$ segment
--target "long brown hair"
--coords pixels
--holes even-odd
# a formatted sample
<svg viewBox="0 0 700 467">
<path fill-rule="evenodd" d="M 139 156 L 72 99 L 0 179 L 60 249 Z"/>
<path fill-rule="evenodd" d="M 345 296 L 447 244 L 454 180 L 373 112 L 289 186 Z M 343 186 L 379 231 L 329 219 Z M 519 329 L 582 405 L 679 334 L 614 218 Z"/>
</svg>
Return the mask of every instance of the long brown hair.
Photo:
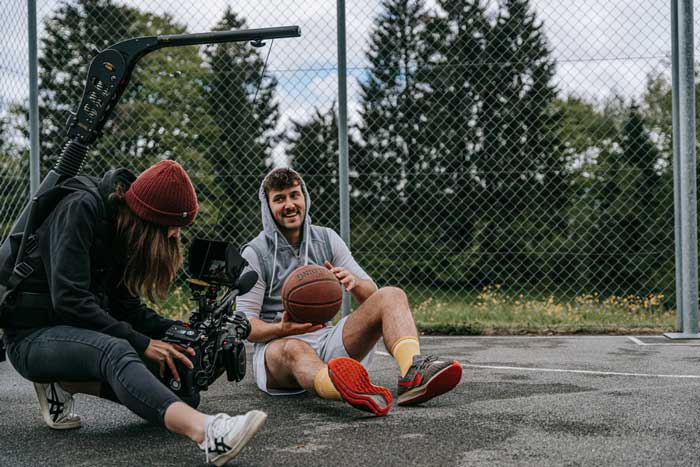
<svg viewBox="0 0 700 467">
<path fill-rule="evenodd" d="M 168 238 L 168 227 L 154 224 L 140 219 L 127 205 L 124 198 L 125 189 L 120 183 L 108 199 L 111 207 L 114 211 L 114 223 L 115 233 L 113 245 L 115 254 L 124 260 L 124 266 L 117 280 L 117 285 L 124 285 L 130 294 L 147 297 L 151 301 L 166 298 L 168 290 L 175 278 L 183 260 L 180 241 L 178 237 Z"/>
</svg>

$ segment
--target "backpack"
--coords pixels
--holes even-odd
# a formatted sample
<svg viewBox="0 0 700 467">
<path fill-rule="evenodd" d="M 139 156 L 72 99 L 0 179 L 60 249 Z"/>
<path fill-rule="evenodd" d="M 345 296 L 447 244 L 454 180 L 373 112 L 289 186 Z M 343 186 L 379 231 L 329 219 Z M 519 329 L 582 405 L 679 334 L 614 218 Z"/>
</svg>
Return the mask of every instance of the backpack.
<svg viewBox="0 0 700 467">
<path fill-rule="evenodd" d="M 100 205 L 103 205 L 102 196 L 99 190 L 100 178 L 81 175 L 68 178 L 33 199 L 31 211 L 23 230 L 10 235 L 9 240 L 10 244 L 9 255 L 0 258 L 0 284 L 7 288 L 6 298 L 13 291 L 38 268 L 42 266 L 38 250 L 39 242 L 36 231 L 53 211 L 60 201 L 70 194 L 79 191 L 85 191 L 96 197 Z M 3 305 L 0 301 L 0 327 L 3 327 Z M 0 350 L 0 359 L 3 354 Z"/>
</svg>

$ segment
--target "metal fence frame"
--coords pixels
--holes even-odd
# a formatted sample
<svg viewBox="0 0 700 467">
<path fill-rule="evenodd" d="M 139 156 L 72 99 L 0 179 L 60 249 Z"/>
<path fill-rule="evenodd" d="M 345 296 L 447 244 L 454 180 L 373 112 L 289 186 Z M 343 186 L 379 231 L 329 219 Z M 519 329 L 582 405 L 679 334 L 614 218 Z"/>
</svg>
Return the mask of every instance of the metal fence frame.
<svg viewBox="0 0 700 467">
<path fill-rule="evenodd" d="M 697 203 L 695 139 L 694 49 L 693 42 L 693 12 L 691 0 L 671 0 L 672 6 L 673 79 L 674 129 L 674 195 L 675 205 L 676 219 L 676 241 L 680 243 L 676 248 L 676 277 L 680 300 L 678 310 L 679 320 L 679 332 L 665 334 L 671 338 L 700 338 L 698 327 L 697 217 Z"/>
<path fill-rule="evenodd" d="M 693 15 L 692 0 L 670 0 L 673 61 L 672 66 L 674 190 L 676 257 L 676 284 L 678 312 L 678 333 L 669 333 L 668 337 L 700 338 L 698 333 L 697 248 L 695 129 Z M 345 37 L 345 0 L 337 0 L 337 23 L 338 109 L 340 225 L 341 235 L 346 242 L 350 244 L 350 199 L 348 191 L 348 127 L 347 80 L 348 76 L 346 59 L 347 49 Z M 36 0 L 28 0 L 29 88 L 30 165 L 30 192 L 34 194 L 39 184 L 39 143 L 37 30 Z M 345 313 L 349 307 L 346 300 Z"/>
</svg>

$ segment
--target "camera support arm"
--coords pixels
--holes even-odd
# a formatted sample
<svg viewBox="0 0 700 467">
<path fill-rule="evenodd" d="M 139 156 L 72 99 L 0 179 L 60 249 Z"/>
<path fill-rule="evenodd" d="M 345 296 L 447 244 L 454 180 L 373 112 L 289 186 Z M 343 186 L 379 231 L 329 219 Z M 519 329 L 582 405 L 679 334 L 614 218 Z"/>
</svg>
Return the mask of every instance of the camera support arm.
<svg viewBox="0 0 700 467">
<path fill-rule="evenodd" d="M 296 37 L 301 35 L 299 26 L 276 27 L 231 31 L 224 31 L 188 34 L 149 36 L 130 39 L 115 44 L 95 56 L 90 65 L 85 89 L 77 111 L 69 123 L 68 135 L 70 139 L 76 138 L 83 144 L 90 144 L 98 138 L 99 133 L 116 106 L 130 79 L 137 62 L 145 55 L 161 48 L 182 46 L 234 42 L 252 42 L 258 45 L 262 40 L 279 38 Z"/>
<path fill-rule="evenodd" d="M 98 139 L 105 124 L 112 115 L 130 79 L 137 62 L 146 54 L 165 47 L 219 43 L 252 41 L 255 46 L 261 45 L 261 40 L 292 37 L 299 37 L 301 33 L 298 25 L 267 28 L 187 34 L 150 36 L 131 39 L 120 42 L 98 53 L 93 59 L 89 67 L 87 79 L 81 100 L 76 112 L 72 114 L 68 122 L 68 140 L 58 161 L 42 181 L 32 200 L 26 205 L 7 236 L 0 245 L 0 264 L 4 264 L 12 258 L 10 236 L 23 232 L 12 275 L 0 285 L 0 306 L 4 301 L 7 295 L 25 278 L 33 272 L 32 268 L 22 261 L 27 237 L 36 226 L 30 225 L 37 197 L 52 188 L 62 179 L 77 175 L 80 171 L 85 160 L 90 145 Z"/>
</svg>

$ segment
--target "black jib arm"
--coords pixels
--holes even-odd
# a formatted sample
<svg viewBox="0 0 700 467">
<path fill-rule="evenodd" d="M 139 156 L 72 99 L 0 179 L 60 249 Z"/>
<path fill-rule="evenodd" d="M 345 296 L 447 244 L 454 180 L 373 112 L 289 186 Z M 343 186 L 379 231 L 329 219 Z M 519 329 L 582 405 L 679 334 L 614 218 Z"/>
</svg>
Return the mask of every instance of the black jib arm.
<svg viewBox="0 0 700 467">
<path fill-rule="evenodd" d="M 11 290 L 32 272 L 31 267 L 22 261 L 27 237 L 36 226 L 28 225 L 37 198 L 65 178 L 77 175 L 80 171 L 87 155 L 88 148 L 99 138 L 103 127 L 112 114 L 128 84 L 136 64 L 145 54 L 167 47 L 251 41 L 255 46 L 261 45 L 261 41 L 270 39 L 299 37 L 301 33 L 299 26 L 283 26 L 279 27 L 185 34 L 151 36 L 129 39 L 115 44 L 97 54 L 90 64 L 83 94 L 78 108 L 68 121 L 67 141 L 58 161 L 42 181 L 34 197 L 24 208 L 9 233 L 0 246 L 0 267 L 13 259 L 10 236 L 22 233 L 17 253 L 14 257 L 14 266 L 9 277 L 0 277 L 0 307 Z"/>
</svg>

